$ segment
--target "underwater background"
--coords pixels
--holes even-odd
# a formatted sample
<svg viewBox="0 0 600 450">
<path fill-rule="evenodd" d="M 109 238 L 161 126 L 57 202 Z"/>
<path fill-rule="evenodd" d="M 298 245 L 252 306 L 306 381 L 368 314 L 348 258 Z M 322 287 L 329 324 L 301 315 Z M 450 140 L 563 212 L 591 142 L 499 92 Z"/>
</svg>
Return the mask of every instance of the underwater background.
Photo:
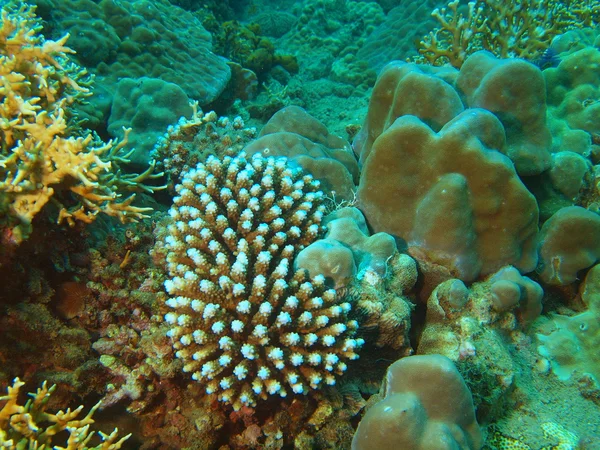
<svg viewBox="0 0 600 450">
<path fill-rule="evenodd" d="M 398 449 L 417 450 L 600 449 L 600 3 L 590 0 L 443 1 L 273 0 L 0 0 L 0 449 Z"/>
</svg>

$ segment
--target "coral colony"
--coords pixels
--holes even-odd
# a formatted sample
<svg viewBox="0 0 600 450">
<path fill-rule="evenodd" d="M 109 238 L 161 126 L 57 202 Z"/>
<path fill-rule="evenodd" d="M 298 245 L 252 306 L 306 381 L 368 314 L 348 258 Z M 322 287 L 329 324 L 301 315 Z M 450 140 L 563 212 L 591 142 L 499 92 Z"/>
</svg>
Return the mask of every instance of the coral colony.
<svg viewBox="0 0 600 450">
<path fill-rule="evenodd" d="M 8 0 L 1 4 L 0 27 L 0 393 L 0 448 L 9 450 L 174 449 L 204 450 L 295 449 L 409 450 L 600 449 L 600 6 L 593 0 L 442 1 L 230 0 Z"/>
<path fill-rule="evenodd" d="M 298 252 L 317 239 L 324 210 L 322 192 L 318 190 L 319 183 L 310 176 L 289 168 L 284 159 L 266 158 L 256 154 L 248 161 L 243 153 L 236 157 L 222 160 L 212 157 L 183 176 L 169 214 L 173 221 L 166 238 L 168 280 L 164 285 L 170 297 L 165 304 L 175 311 L 166 313 L 164 320 L 171 326 L 167 334 L 174 339 L 177 357 L 184 361 L 183 371 L 192 373 L 192 378 L 206 387 L 206 391 L 238 409 L 244 405 L 254 406 L 257 399 L 272 395 L 286 396 L 288 390 L 299 395 L 322 384 L 335 385 L 335 375 L 342 375 L 347 369 L 346 361 L 357 358 L 363 340 L 353 338 L 358 326 L 357 321 L 348 319 L 352 304 L 342 300 L 335 290 L 326 288 L 324 276 L 307 277 L 304 270 L 294 270 L 294 259 Z"/>
</svg>

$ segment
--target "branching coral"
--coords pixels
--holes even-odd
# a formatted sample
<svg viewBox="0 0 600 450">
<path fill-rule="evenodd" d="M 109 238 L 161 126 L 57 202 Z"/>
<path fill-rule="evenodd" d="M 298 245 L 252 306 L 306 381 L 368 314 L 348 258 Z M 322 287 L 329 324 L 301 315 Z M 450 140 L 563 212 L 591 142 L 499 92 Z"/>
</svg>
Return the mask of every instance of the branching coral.
<svg viewBox="0 0 600 450">
<path fill-rule="evenodd" d="M 341 374 L 347 369 L 346 360 L 358 358 L 356 351 L 364 341 L 353 337 L 359 323 L 347 317 L 352 308 L 335 290 L 326 288 L 324 275 L 309 277 L 305 270 L 293 270 L 293 261 L 298 252 L 318 238 L 324 209 L 319 183 L 298 169 L 289 169 L 285 158 L 277 159 L 256 154 L 248 161 L 243 153 L 239 157 L 211 158 L 184 176 L 170 213 L 174 223 L 170 225 L 164 243 L 167 250 L 167 269 L 170 277 L 164 284 L 170 297 L 165 304 L 173 310 L 165 315 L 178 357 L 184 361 L 184 371 L 193 374 L 192 378 L 206 386 L 206 392 L 237 408 L 255 405 L 258 398 L 265 399 L 270 395 L 305 394 L 323 384 L 335 384 L 335 374 Z"/>
<path fill-rule="evenodd" d="M 79 81 L 85 78 L 85 71 L 70 62 L 66 54 L 74 52 L 65 45 L 68 35 L 57 41 L 45 40 L 39 33 L 41 27 L 35 18 L 33 8 L 25 5 L 17 8 L 2 8 L 0 30 L 0 210 L 4 218 L 5 226 L 11 228 L 17 242 L 30 234 L 32 219 L 51 201 L 58 210 L 58 223 L 65 221 L 71 225 L 78 221 L 91 222 L 99 212 L 119 218 L 123 223 L 143 218 L 150 209 L 132 206 L 135 194 L 123 199 L 122 194 L 134 191 L 152 192 L 154 188 L 142 185 L 144 181 L 155 177 L 152 166 L 142 174 L 122 175 L 119 164 L 126 163 L 128 155 L 121 151 L 124 143 L 103 143 L 90 134 L 74 137 L 68 122 L 69 108 L 76 100 L 88 94 L 88 89 Z"/>
<path fill-rule="evenodd" d="M 177 124 L 168 127 L 167 132 L 157 140 L 151 156 L 158 161 L 159 168 L 164 169 L 169 182 L 178 183 L 182 173 L 194 167 L 200 162 L 205 162 L 208 156 L 212 154 L 218 157 L 231 156 L 240 152 L 258 133 L 255 127 L 246 127 L 242 118 L 238 116 L 232 119 L 225 117 L 220 117 L 213 111 L 205 113 L 198 109 L 198 104 L 194 101 L 191 105 L 193 111 L 190 119 L 181 118 Z"/>
<path fill-rule="evenodd" d="M 548 47 L 555 36 L 569 29 L 596 24 L 600 21 L 600 7 L 589 0 L 570 0 L 563 2 L 552 0 L 520 0 L 513 2 L 498 2 L 494 0 L 479 0 L 468 3 L 466 15 L 459 9 L 459 0 L 453 0 L 444 8 L 434 10 L 431 15 L 439 21 L 440 27 L 433 31 L 418 44 L 419 55 L 414 61 L 437 65 L 450 64 L 455 67 L 460 67 L 468 55 L 482 49 L 489 50 L 500 58 L 517 57 L 532 60 L 539 58 Z"/>
<path fill-rule="evenodd" d="M 16 377 L 12 386 L 8 387 L 6 396 L 0 396 L 0 404 L 4 402 L 0 410 L 0 448 L 9 450 L 54 448 L 60 450 L 118 450 L 130 435 L 118 439 L 118 430 L 116 429 L 109 435 L 99 432 L 102 443 L 96 446 L 88 447 L 89 442 L 94 437 L 94 432 L 90 430 L 90 425 L 94 423 L 92 416 L 100 405 L 100 402 L 93 407 L 83 419 L 78 417 L 84 406 L 80 406 L 74 410 L 59 411 L 55 414 L 46 412 L 48 401 L 56 386 L 48 387 L 46 382 L 34 393 L 29 393 L 31 397 L 24 406 L 19 404 L 18 400 L 19 390 L 25 384 Z M 52 446 L 55 435 L 65 430 L 70 434 L 64 447 Z"/>
</svg>

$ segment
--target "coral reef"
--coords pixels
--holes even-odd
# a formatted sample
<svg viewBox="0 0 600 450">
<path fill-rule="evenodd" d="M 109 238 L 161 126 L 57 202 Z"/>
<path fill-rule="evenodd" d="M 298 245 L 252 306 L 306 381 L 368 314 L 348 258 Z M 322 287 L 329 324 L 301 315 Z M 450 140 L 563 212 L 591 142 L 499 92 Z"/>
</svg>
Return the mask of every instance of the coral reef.
<svg viewBox="0 0 600 450">
<path fill-rule="evenodd" d="M 121 150 L 127 139 L 118 144 L 98 142 L 91 133 L 78 137 L 69 134 L 68 109 L 77 96 L 89 91 L 77 82 L 84 76 L 84 71 L 69 61 L 67 54 L 73 51 L 64 46 L 68 35 L 58 41 L 44 40 L 39 33 L 40 29 L 31 7 L 24 5 L 17 10 L 3 9 L 0 33 L 0 66 L 2 85 L 0 96 L 3 125 L 0 134 L 2 141 L 0 152 L 0 203 L 4 217 L 2 226 L 10 229 L 15 242 L 19 242 L 30 234 L 34 217 L 49 203 L 55 208 L 58 223 L 66 222 L 72 225 L 77 221 L 88 223 L 95 220 L 97 214 L 102 213 L 119 218 L 123 223 L 145 218 L 150 209 L 132 206 L 135 194 L 123 199 L 123 194 L 139 191 L 153 192 L 154 188 L 141 183 L 155 177 L 152 166 L 142 174 L 121 174 L 120 164 L 127 162 L 127 156 Z"/>
<path fill-rule="evenodd" d="M 324 125 L 310 115 L 303 109 L 297 106 L 289 106 L 279 110 L 265 125 L 256 139 L 243 148 L 245 152 L 251 155 L 259 152 L 271 156 L 284 156 L 316 177 L 322 184 L 322 188 L 327 196 L 347 201 L 353 198 L 356 184 L 358 180 L 358 166 L 347 141 L 330 133 Z"/>
<path fill-rule="evenodd" d="M 218 117 L 214 110 L 205 114 L 200 111 L 197 104 L 192 104 L 192 117 L 187 120 L 182 118 L 174 125 L 168 127 L 166 133 L 158 139 L 150 155 L 158 161 L 158 167 L 165 171 L 170 187 L 179 182 L 182 173 L 188 171 L 201 162 L 205 162 L 209 155 L 214 155 L 220 158 L 227 156 L 235 156 L 256 136 L 257 130 L 253 127 L 246 127 L 242 118 L 238 116 L 232 119 L 225 117 Z"/>
<path fill-rule="evenodd" d="M 0 398 L 0 447 L 187 449 L 340 449 L 396 446 L 400 448 L 525 449 L 600 448 L 599 318 L 600 260 L 600 189 L 599 68 L 598 5 L 592 0 L 453 1 L 233 0 L 31 0 L 42 20 L 33 17 L 33 9 L 11 0 L 0 21 L 0 296 L 0 388 L 9 386 L 9 396 Z M 65 429 L 46 440 L 73 403 L 92 407 L 93 416 L 68 420 L 85 428 L 78 443 Z M 143 197 L 145 209 L 134 208 L 130 194 L 156 192 L 152 159 L 166 177 L 166 192 Z M 21 401 L 17 376 L 40 386 L 44 400 Z M 114 435 L 91 437 L 92 425 L 132 435 L 124 442 Z M 413 39 L 431 31 L 421 44 L 420 63 L 403 61 L 416 55 Z M 25 214 L 37 200 L 40 211 Z M 55 226 L 56 217 L 72 227 Z"/>
<path fill-rule="evenodd" d="M 106 82 L 114 85 L 122 78 L 151 77 L 179 85 L 189 97 L 204 105 L 214 101 L 225 88 L 230 78 L 230 70 L 224 59 L 212 53 L 211 35 L 202 26 L 199 20 L 189 12 L 172 5 L 166 0 L 149 1 L 145 0 L 105 1 L 101 5 L 91 0 L 37 0 L 46 13 L 44 18 L 53 35 L 69 33 L 73 36 L 70 43 L 80 56 L 83 62 Z"/>
<path fill-rule="evenodd" d="M 89 426 L 94 423 L 92 416 L 101 404 L 93 406 L 85 417 L 79 418 L 83 405 L 73 410 L 69 409 L 55 413 L 47 413 L 47 404 L 56 386 L 48 387 L 45 381 L 36 392 L 30 394 L 31 398 L 24 406 L 18 403 L 19 390 L 25 384 L 16 377 L 12 385 L 7 388 L 8 394 L 0 397 L 0 402 L 5 402 L 0 409 L 0 445 L 8 450 L 45 448 L 52 445 L 56 435 L 66 430 L 69 434 L 65 447 L 54 446 L 53 448 L 63 448 L 71 450 L 118 450 L 130 436 L 129 434 L 119 439 L 117 428 L 109 435 L 98 432 L 103 442 L 96 446 L 88 446 L 89 442 L 93 437 L 94 433 Z"/>
<path fill-rule="evenodd" d="M 352 307 L 333 289 L 327 289 L 323 275 L 308 277 L 304 270 L 292 270 L 293 260 L 298 251 L 318 238 L 324 207 L 318 181 L 287 167 L 285 159 L 265 158 L 257 154 L 247 161 L 243 154 L 235 158 L 226 157 L 222 160 L 212 157 L 184 175 L 170 212 L 173 222 L 164 241 L 167 252 L 167 269 L 170 277 L 164 284 L 170 297 L 165 304 L 173 310 L 163 317 L 170 326 L 169 334 L 177 351 L 176 356 L 184 361 L 184 371 L 192 374 L 192 378 L 204 385 L 207 393 L 233 405 L 235 410 L 256 404 L 257 399 L 273 395 L 303 394 L 324 384 L 335 384 L 335 375 L 346 371 L 346 361 L 359 357 L 355 352 L 363 342 L 352 337 L 359 324 L 347 317 Z"/>
<path fill-rule="evenodd" d="M 458 370 L 449 359 L 439 355 L 419 355 L 400 359 L 389 367 L 382 390 L 383 398 L 369 408 L 358 426 L 352 442 L 352 450 L 361 450 L 391 448 L 400 448 L 410 450 L 437 450 L 443 448 L 458 448 L 472 450 L 481 449 L 483 439 L 475 417 L 472 397 Z"/>
<path fill-rule="evenodd" d="M 446 7 L 434 10 L 432 16 L 436 18 L 440 25 L 420 42 L 418 48 L 420 55 L 415 61 L 438 65 L 442 65 L 448 63 L 457 68 L 461 66 L 469 55 L 479 50 L 487 50 L 502 58 L 517 57 L 530 60 L 538 59 L 550 45 L 553 38 L 569 29 L 596 24 L 600 21 L 600 7 L 587 0 L 571 0 L 564 2 L 552 0 L 521 0 L 506 4 L 490 0 L 476 0 L 468 3 L 466 14 L 462 13 L 459 0 L 452 0 Z"/>
</svg>

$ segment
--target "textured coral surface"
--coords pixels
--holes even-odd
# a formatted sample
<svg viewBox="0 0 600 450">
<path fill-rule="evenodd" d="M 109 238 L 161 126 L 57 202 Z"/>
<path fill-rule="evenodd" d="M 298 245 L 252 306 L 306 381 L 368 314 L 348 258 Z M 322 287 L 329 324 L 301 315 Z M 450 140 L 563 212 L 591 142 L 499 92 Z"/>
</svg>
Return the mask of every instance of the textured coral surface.
<svg viewBox="0 0 600 450">
<path fill-rule="evenodd" d="M 220 400 L 233 404 L 235 409 L 255 405 L 256 399 L 277 394 L 284 397 L 290 392 L 301 394 L 325 384 L 335 384 L 335 374 L 342 374 L 347 368 L 346 361 L 357 358 L 355 351 L 362 345 L 362 340 L 352 338 L 359 323 L 347 318 L 352 306 L 325 285 L 325 277 L 317 275 L 309 278 L 304 270 L 293 270 L 293 260 L 297 253 L 317 238 L 324 208 L 318 182 L 288 167 L 285 159 L 265 158 L 257 154 L 247 161 L 242 154 L 234 158 L 227 157 L 222 160 L 212 157 L 184 175 L 170 212 L 172 220 L 166 239 L 168 279 L 164 285 L 171 297 L 165 303 L 175 311 L 165 314 L 165 321 L 171 325 L 168 335 L 173 338 L 177 357 L 184 361 L 184 372 L 192 372 L 192 378 L 206 386 L 206 393 L 218 395 Z"/>
<path fill-rule="evenodd" d="M 332 449 L 396 447 L 435 450 L 450 446 L 465 449 L 600 449 L 600 378 L 599 343 L 600 254 L 599 5 L 593 0 L 452 1 L 448 0 L 155 0 L 8 0 L 0 16 L 0 390 L 0 447 L 169 450 Z M 118 434 L 91 433 L 118 428 Z"/>
</svg>

